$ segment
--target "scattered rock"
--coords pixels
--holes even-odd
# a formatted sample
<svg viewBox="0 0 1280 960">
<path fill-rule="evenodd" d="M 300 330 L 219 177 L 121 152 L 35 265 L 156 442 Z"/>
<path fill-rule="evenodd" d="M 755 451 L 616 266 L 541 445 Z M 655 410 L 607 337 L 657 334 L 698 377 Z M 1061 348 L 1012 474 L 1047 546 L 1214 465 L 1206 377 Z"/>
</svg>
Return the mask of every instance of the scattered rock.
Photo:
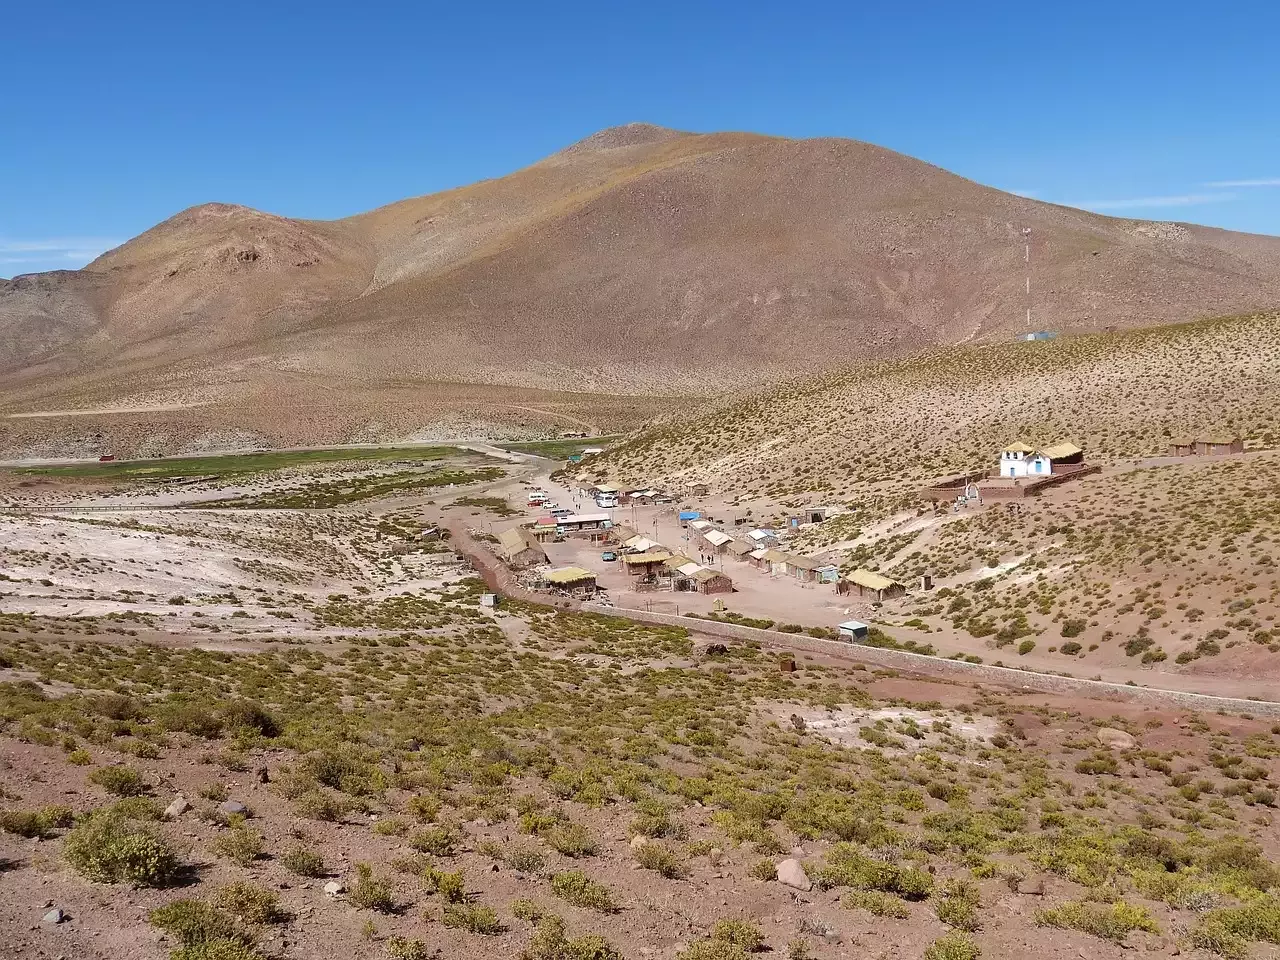
<svg viewBox="0 0 1280 960">
<path fill-rule="evenodd" d="M 633 851 L 638 850 L 647 845 L 650 841 L 648 837 L 643 835 L 635 835 L 630 841 L 630 847 Z"/>
<path fill-rule="evenodd" d="M 168 805 L 164 812 L 165 818 L 171 820 L 179 818 L 192 807 L 185 797 L 180 794 Z"/>
<path fill-rule="evenodd" d="M 267 766 L 264 765 L 259 767 L 256 772 L 258 782 L 265 784 L 270 782 L 269 772 Z"/>
<path fill-rule="evenodd" d="M 327 897 L 334 898 L 338 898 L 346 892 L 345 886 L 341 883 L 337 881 L 329 881 L 323 886 L 323 891 Z"/>
<path fill-rule="evenodd" d="M 61 924 L 68 918 L 63 910 L 56 908 L 44 914 L 41 921 L 46 924 L 55 925 Z"/>
<path fill-rule="evenodd" d="M 812 889 L 812 884 L 800 862 L 792 858 L 779 862 L 776 866 L 778 882 L 789 887 L 806 892 Z"/>
<path fill-rule="evenodd" d="M 1135 738 L 1126 732 L 1115 728 L 1103 727 L 1098 729 L 1096 735 L 1098 740 L 1106 746 L 1117 749 L 1130 749 L 1137 745 Z"/>
<path fill-rule="evenodd" d="M 248 809 L 244 803 L 234 800 L 229 800 L 222 802 L 219 806 L 219 810 L 226 815 L 247 815 Z"/>
<path fill-rule="evenodd" d="M 1018 881 L 1017 888 L 1017 893 L 1025 895 L 1044 896 L 1046 891 L 1043 878 L 1037 877 L 1030 879 L 1022 879 Z"/>
</svg>

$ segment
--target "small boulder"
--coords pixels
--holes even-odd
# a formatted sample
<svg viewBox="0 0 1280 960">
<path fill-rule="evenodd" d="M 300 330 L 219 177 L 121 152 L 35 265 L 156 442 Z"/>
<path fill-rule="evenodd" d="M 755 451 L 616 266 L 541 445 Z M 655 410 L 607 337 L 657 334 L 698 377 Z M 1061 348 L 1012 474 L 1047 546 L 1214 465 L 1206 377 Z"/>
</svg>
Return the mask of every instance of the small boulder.
<svg viewBox="0 0 1280 960">
<path fill-rule="evenodd" d="M 337 898 L 346 892 L 343 884 L 337 881 L 329 881 L 324 885 L 323 890 L 326 896 L 333 898 Z"/>
<path fill-rule="evenodd" d="M 1098 728 L 1096 735 L 1099 742 L 1108 747 L 1116 749 L 1131 749 L 1137 745 L 1135 738 L 1123 730 L 1107 727 Z"/>
<path fill-rule="evenodd" d="M 229 800 L 222 802 L 219 806 L 219 810 L 224 814 L 229 816 L 234 815 L 248 815 L 248 809 L 244 803 L 234 800 Z"/>
<path fill-rule="evenodd" d="M 1019 880 L 1017 884 L 1017 893 L 1024 895 L 1040 896 L 1044 896 L 1046 892 L 1045 884 L 1043 878 L 1039 877 L 1029 878 Z"/>
<path fill-rule="evenodd" d="M 641 849 L 650 842 L 648 837 L 643 835 L 635 835 L 630 841 L 630 849 L 634 851 Z"/>
<path fill-rule="evenodd" d="M 51 925 L 57 925 L 65 922 L 68 918 L 65 912 L 58 907 L 44 914 L 42 918 L 43 923 Z"/>
<path fill-rule="evenodd" d="M 189 810 L 191 806 L 185 797 L 179 793 L 163 812 L 166 819 L 174 820 L 180 817 Z"/>
<path fill-rule="evenodd" d="M 779 862 L 776 866 L 777 880 L 784 885 L 798 890 L 807 892 L 812 889 L 812 884 L 800 862 L 793 857 Z"/>
</svg>

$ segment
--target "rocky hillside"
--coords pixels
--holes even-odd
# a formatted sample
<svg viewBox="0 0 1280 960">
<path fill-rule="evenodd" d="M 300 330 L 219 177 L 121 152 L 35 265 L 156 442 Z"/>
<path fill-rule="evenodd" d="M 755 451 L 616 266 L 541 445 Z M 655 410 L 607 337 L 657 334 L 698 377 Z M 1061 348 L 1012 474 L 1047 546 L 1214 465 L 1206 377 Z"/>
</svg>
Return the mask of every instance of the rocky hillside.
<svg viewBox="0 0 1280 960">
<path fill-rule="evenodd" d="M 747 134 L 688 134 L 642 125 L 609 129 L 512 175 L 331 222 L 293 220 L 226 204 L 209 204 L 180 213 L 80 270 L 0 282 L 0 412 L 119 407 L 234 407 L 280 421 L 279 435 L 306 421 L 309 433 L 326 434 L 311 413 L 337 391 L 353 398 L 347 410 L 364 429 L 406 415 L 399 393 L 420 385 L 539 389 L 585 396 L 687 396 L 939 346 L 1010 339 L 1025 330 L 1029 302 L 1036 326 L 1073 332 L 1139 326 L 1273 307 L 1280 302 L 1280 240 L 1196 227 L 1114 219 L 1002 193 L 868 143 L 829 139 L 799 141 Z M 1032 289 L 1028 299 L 1023 241 L 1030 229 Z M 432 422 L 426 410 L 406 416 L 410 423 Z"/>
</svg>

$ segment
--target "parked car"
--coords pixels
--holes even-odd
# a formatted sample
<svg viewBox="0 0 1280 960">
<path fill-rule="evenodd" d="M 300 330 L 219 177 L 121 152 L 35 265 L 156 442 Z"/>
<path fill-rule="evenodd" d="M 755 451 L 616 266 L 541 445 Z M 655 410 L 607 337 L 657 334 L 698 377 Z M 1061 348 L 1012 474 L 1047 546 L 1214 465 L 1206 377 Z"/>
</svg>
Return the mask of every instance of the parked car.
<svg viewBox="0 0 1280 960">
<path fill-rule="evenodd" d="M 614 551 L 604 551 L 601 555 L 601 560 L 607 562 L 615 562 L 618 558 L 618 554 Z"/>
<path fill-rule="evenodd" d="M 551 517 L 558 519 L 567 516 L 571 516 L 573 512 L 570 508 L 564 507 L 555 507 L 549 511 Z"/>
</svg>

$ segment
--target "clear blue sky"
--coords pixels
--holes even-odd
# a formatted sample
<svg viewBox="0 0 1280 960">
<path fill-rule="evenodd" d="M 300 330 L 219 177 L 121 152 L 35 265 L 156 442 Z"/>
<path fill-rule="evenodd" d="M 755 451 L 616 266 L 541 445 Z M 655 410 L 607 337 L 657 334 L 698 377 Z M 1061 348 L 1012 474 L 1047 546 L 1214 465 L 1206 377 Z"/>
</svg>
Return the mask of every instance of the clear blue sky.
<svg viewBox="0 0 1280 960">
<path fill-rule="evenodd" d="M 740 129 L 803 137 L 834 135 L 876 142 L 998 187 L 1120 215 L 1191 221 L 1280 235 L 1280 4 L 1272 2 L 931 2 L 908 4 L 765 2 L 527 3 L 179 3 L 16 0 L 6 8 L 0 71 L 0 276 L 75 265 L 188 206 L 217 199 L 294 216 L 331 218 L 516 169 L 605 126 L 637 120 L 697 131 Z"/>
</svg>

